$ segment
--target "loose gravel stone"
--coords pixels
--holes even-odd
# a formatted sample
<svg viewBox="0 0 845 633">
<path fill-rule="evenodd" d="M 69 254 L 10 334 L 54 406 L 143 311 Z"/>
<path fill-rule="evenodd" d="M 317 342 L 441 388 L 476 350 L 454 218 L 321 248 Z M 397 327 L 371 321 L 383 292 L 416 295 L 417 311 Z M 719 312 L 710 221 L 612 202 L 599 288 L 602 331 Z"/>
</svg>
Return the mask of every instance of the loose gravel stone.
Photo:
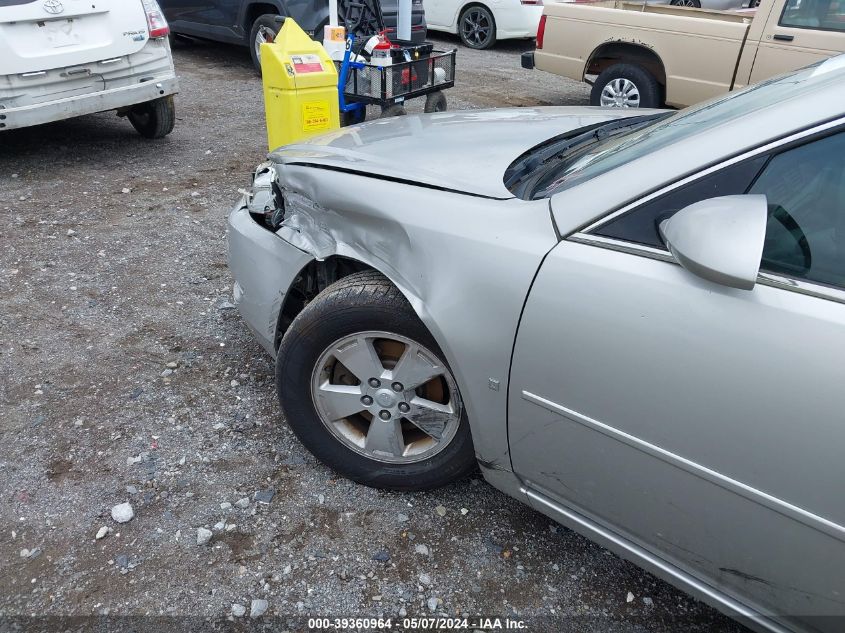
<svg viewBox="0 0 845 633">
<path fill-rule="evenodd" d="M 248 508 L 250 504 L 250 501 L 248 497 L 244 497 L 235 502 L 235 506 L 239 508 L 244 509 Z"/>
<path fill-rule="evenodd" d="M 132 505 L 128 502 L 126 502 L 114 506 L 111 510 L 111 515 L 113 520 L 118 523 L 126 523 L 133 519 L 135 515 Z"/>
<path fill-rule="evenodd" d="M 95 539 L 99 540 L 107 536 L 109 532 L 109 528 L 106 526 L 104 526 L 100 528 L 96 534 Z"/>
<path fill-rule="evenodd" d="M 246 607 L 243 605 L 237 603 L 233 603 L 231 607 L 231 612 L 234 617 L 243 617 L 246 612 Z"/>
<path fill-rule="evenodd" d="M 254 498 L 257 503 L 270 504 L 275 494 L 275 490 L 271 489 L 266 489 L 258 491 L 254 494 Z"/>
<path fill-rule="evenodd" d="M 269 605 L 267 600 L 261 599 L 254 599 L 251 601 L 250 614 L 250 618 L 254 618 L 253 619 L 261 617 L 267 610 Z"/>
<path fill-rule="evenodd" d="M 205 545 L 210 542 L 213 535 L 212 531 L 202 527 L 197 529 L 197 534 L 196 541 L 197 545 L 201 546 Z"/>
</svg>

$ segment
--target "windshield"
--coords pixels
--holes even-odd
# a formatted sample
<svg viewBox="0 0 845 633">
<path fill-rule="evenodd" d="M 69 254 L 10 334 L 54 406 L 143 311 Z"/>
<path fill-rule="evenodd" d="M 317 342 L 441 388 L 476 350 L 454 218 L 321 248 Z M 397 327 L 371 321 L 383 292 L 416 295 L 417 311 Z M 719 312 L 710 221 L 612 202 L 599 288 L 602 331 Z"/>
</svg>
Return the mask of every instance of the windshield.
<svg viewBox="0 0 845 633">
<path fill-rule="evenodd" d="M 533 181 L 530 190 L 520 197 L 527 199 L 546 198 L 692 135 L 704 134 L 718 126 L 806 93 L 808 84 L 820 83 L 822 76 L 844 63 L 842 58 L 834 58 L 788 75 L 774 78 L 714 100 L 670 114 L 650 124 L 642 125 L 581 148 L 556 163 Z"/>
</svg>

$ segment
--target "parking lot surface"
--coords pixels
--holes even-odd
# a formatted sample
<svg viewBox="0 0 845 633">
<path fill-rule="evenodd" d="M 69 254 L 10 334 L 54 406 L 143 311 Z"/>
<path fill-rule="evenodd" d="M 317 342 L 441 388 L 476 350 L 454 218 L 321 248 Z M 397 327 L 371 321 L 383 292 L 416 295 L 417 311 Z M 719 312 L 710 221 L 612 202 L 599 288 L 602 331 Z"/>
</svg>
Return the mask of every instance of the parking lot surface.
<svg viewBox="0 0 845 633">
<path fill-rule="evenodd" d="M 0 465 L 3 483 L 0 515 L 0 615 L 91 616 L 177 616 L 218 619 L 267 605 L 261 620 L 275 622 L 279 630 L 307 630 L 307 616 L 422 616 L 436 614 L 509 617 L 526 620 L 530 631 L 741 631 L 743 627 L 488 486 L 478 477 L 426 494 L 396 494 L 367 489 L 339 478 L 307 454 L 281 420 L 274 392 L 272 361 L 254 341 L 231 304 L 225 249 L 225 216 L 266 152 L 261 87 L 245 49 L 205 43 L 180 43 L 174 51 L 182 86 L 174 134 L 159 142 L 146 141 L 113 114 L 102 114 L 0 135 L 0 399 Z M 504 43 L 492 52 L 459 50 L 457 86 L 447 93 L 451 109 L 544 105 L 585 105 L 588 87 L 519 67 L 519 54 L 529 43 Z M 122 524 L 112 519 L 113 505 L 131 503 L 134 518 Z M 443 46 L 456 46 L 457 39 L 435 38 Z"/>
</svg>

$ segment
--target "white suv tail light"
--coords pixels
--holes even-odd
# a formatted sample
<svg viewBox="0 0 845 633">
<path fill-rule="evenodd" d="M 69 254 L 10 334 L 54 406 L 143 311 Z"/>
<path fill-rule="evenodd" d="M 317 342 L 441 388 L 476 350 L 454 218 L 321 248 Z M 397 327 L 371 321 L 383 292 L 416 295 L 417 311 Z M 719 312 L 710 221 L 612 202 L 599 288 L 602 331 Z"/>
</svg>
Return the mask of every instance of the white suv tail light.
<svg viewBox="0 0 845 633">
<path fill-rule="evenodd" d="M 162 38 L 168 36 L 170 32 L 169 26 L 157 1 L 155 0 L 141 0 L 145 12 L 148 25 L 149 35 L 151 39 Z"/>
</svg>

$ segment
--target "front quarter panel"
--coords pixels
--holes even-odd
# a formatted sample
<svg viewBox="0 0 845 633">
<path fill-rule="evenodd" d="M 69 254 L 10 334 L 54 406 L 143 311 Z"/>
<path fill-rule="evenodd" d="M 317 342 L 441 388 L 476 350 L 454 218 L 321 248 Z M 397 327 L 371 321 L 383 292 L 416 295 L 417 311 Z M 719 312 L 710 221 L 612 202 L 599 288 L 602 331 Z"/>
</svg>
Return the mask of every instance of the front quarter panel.
<svg viewBox="0 0 845 633">
<path fill-rule="evenodd" d="M 558 241 L 550 216 L 548 201 L 495 200 L 295 164 L 278 166 L 280 186 L 317 204 L 317 208 L 299 218 L 287 217 L 299 230 L 281 228 L 279 235 L 320 258 L 337 255 L 361 261 L 386 275 L 404 294 L 437 341 L 455 375 L 467 409 L 477 456 L 492 470 L 509 470 L 506 411 L 508 374 L 514 337 L 525 297 L 544 256 Z"/>
</svg>

